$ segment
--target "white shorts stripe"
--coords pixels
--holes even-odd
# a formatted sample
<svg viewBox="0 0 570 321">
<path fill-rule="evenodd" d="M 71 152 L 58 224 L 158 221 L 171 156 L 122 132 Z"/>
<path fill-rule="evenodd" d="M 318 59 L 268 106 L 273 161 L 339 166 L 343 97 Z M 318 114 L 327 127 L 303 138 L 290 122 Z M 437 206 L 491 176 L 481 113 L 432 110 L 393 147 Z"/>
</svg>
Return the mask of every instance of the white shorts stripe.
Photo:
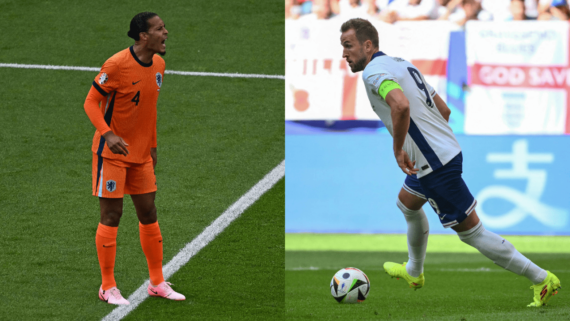
<svg viewBox="0 0 570 321">
<path fill-rule="evenodd" d="M 447 228 L 460 224 L 455 220 L 444 224 L 443 225 L 444 228 Z"/>
<path fill-rule="evenodd" d="M 411 194 L 416 196 L 425 200 L 427 198 L 424 195 L 416 191 L 415 191 L 409 187 L 405 184 L 404 183 L 403 187 L 405 190 Z"/>
<path fill-rule="evenodd" d="M 98 196 L 101 197 L 102 197 L 102 193 L 103 177 L 103 163 L 101 169 L 100 173 L 100 177 L 99 186 Z"/>
<path fill-rule="evenodd" d="M 475 198 L 472 204 L 468 209 L 466 212 L 466 214 L 467 216 L 471 214 L 470 213 L 474 210 L 477 203 L 477 199 L 476 201 Z"/>
</svg>

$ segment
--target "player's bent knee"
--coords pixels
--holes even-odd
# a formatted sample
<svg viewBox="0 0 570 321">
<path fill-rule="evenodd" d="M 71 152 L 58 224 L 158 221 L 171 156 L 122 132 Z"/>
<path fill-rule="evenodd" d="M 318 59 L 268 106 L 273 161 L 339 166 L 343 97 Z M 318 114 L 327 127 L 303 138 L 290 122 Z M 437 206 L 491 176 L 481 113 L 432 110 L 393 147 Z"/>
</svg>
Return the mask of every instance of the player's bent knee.
<svg viewBox="0 0 570 321">
<path fill-rule="evenodd" d="M 139 218 L 139 220 L 142 224 L 146 225 L 147 224 L 151 224 L 157 221 L 157 210 L 155 206 L 153 205 L 151 209 L 147 211 L 144 211 L 140 213 L 137 213 Z"/>
<path fill-rule="evenodd" d="M 114 227 L 118 226 L 121 218 L 122 216 L 122 211 L 108 211 L 101 214 L 101 224 Z"/>
</svg>

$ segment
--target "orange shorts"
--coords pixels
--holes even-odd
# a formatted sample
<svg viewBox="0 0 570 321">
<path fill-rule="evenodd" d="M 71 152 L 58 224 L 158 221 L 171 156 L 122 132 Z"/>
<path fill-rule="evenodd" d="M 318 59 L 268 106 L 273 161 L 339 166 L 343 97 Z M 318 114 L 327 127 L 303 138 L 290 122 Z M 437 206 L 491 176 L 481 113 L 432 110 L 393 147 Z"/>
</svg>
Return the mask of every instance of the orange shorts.
<svg viewBox="0 0 570 321">
<path fill-rule="evenodd" d="M 149 157 L 149 161 L 141 164 L 129 163 L 118 160 L 104 158 L 93 153 L 92 177 L 93 183 L 93 195 L 105 198 L 123 198 L 124 194 L 134 195 L 154 192 L 157 190 L 156 179 L 154 171 L 152 158 Z"/>
</svg>

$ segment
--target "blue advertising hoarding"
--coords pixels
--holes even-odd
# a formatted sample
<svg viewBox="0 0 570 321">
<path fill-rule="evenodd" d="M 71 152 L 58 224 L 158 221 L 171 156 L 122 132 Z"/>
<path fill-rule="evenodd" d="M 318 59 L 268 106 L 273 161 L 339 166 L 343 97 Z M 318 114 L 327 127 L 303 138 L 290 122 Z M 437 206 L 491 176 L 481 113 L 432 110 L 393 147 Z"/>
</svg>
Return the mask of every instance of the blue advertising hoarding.
<svg viewBox="0 0 570 321">
<path fill-rule="evenodd" d="M 328 135 L 286 135 L 286 232 L 347 233 L 406 233 L 406 224 L 402 214 L 396 207 L 396 198 L 406 176 L 397 166 L 393 156 L 391 136 L 383 134 L 332 134 Z M 477 212 L 486 227 L 495 232 L 503 234 L 570 235 L 570 198 L 566 183 L 570 175 L 570 137 L 562 136 L 457 136 L 463 151 L 463 177 L 471 192 L 478 201 Z M 429 220 L 431 233 L 455 233 L 451 230 L 443 228 L 433 210 L 426 204 L 424 208 Z"/>
</svg>

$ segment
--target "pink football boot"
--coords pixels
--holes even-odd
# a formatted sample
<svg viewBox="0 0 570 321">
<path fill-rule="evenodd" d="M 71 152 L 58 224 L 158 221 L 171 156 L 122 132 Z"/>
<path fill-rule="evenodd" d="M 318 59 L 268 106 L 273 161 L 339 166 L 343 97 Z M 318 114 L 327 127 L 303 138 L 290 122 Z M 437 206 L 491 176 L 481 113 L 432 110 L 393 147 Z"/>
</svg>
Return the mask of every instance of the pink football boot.
<svg viewBox="0 0 570 321">
<path fill-rule="evenodd" d="M 110 304 L 121 305 L 130 305 L 129 301 L 128 301 L 122 297 L 119 290 L 115 287 L 113 287 L 107 290 L 102 290 L 102 287 L 100 287 L 99 294 L 99 299 Z"/>
<path fill-rule="evenodd" d="M 185 296 L 181 294 L 176 292 L 170 287 L 171 283 L 163 281 L 162 283 L 155 287 L 153 286 L 149 283 L 149 285 L 147 289 L 147 291 L 150 296 L 154 296 L 161 297 L 172 300 L 185 300 Z"/>
</svg>

